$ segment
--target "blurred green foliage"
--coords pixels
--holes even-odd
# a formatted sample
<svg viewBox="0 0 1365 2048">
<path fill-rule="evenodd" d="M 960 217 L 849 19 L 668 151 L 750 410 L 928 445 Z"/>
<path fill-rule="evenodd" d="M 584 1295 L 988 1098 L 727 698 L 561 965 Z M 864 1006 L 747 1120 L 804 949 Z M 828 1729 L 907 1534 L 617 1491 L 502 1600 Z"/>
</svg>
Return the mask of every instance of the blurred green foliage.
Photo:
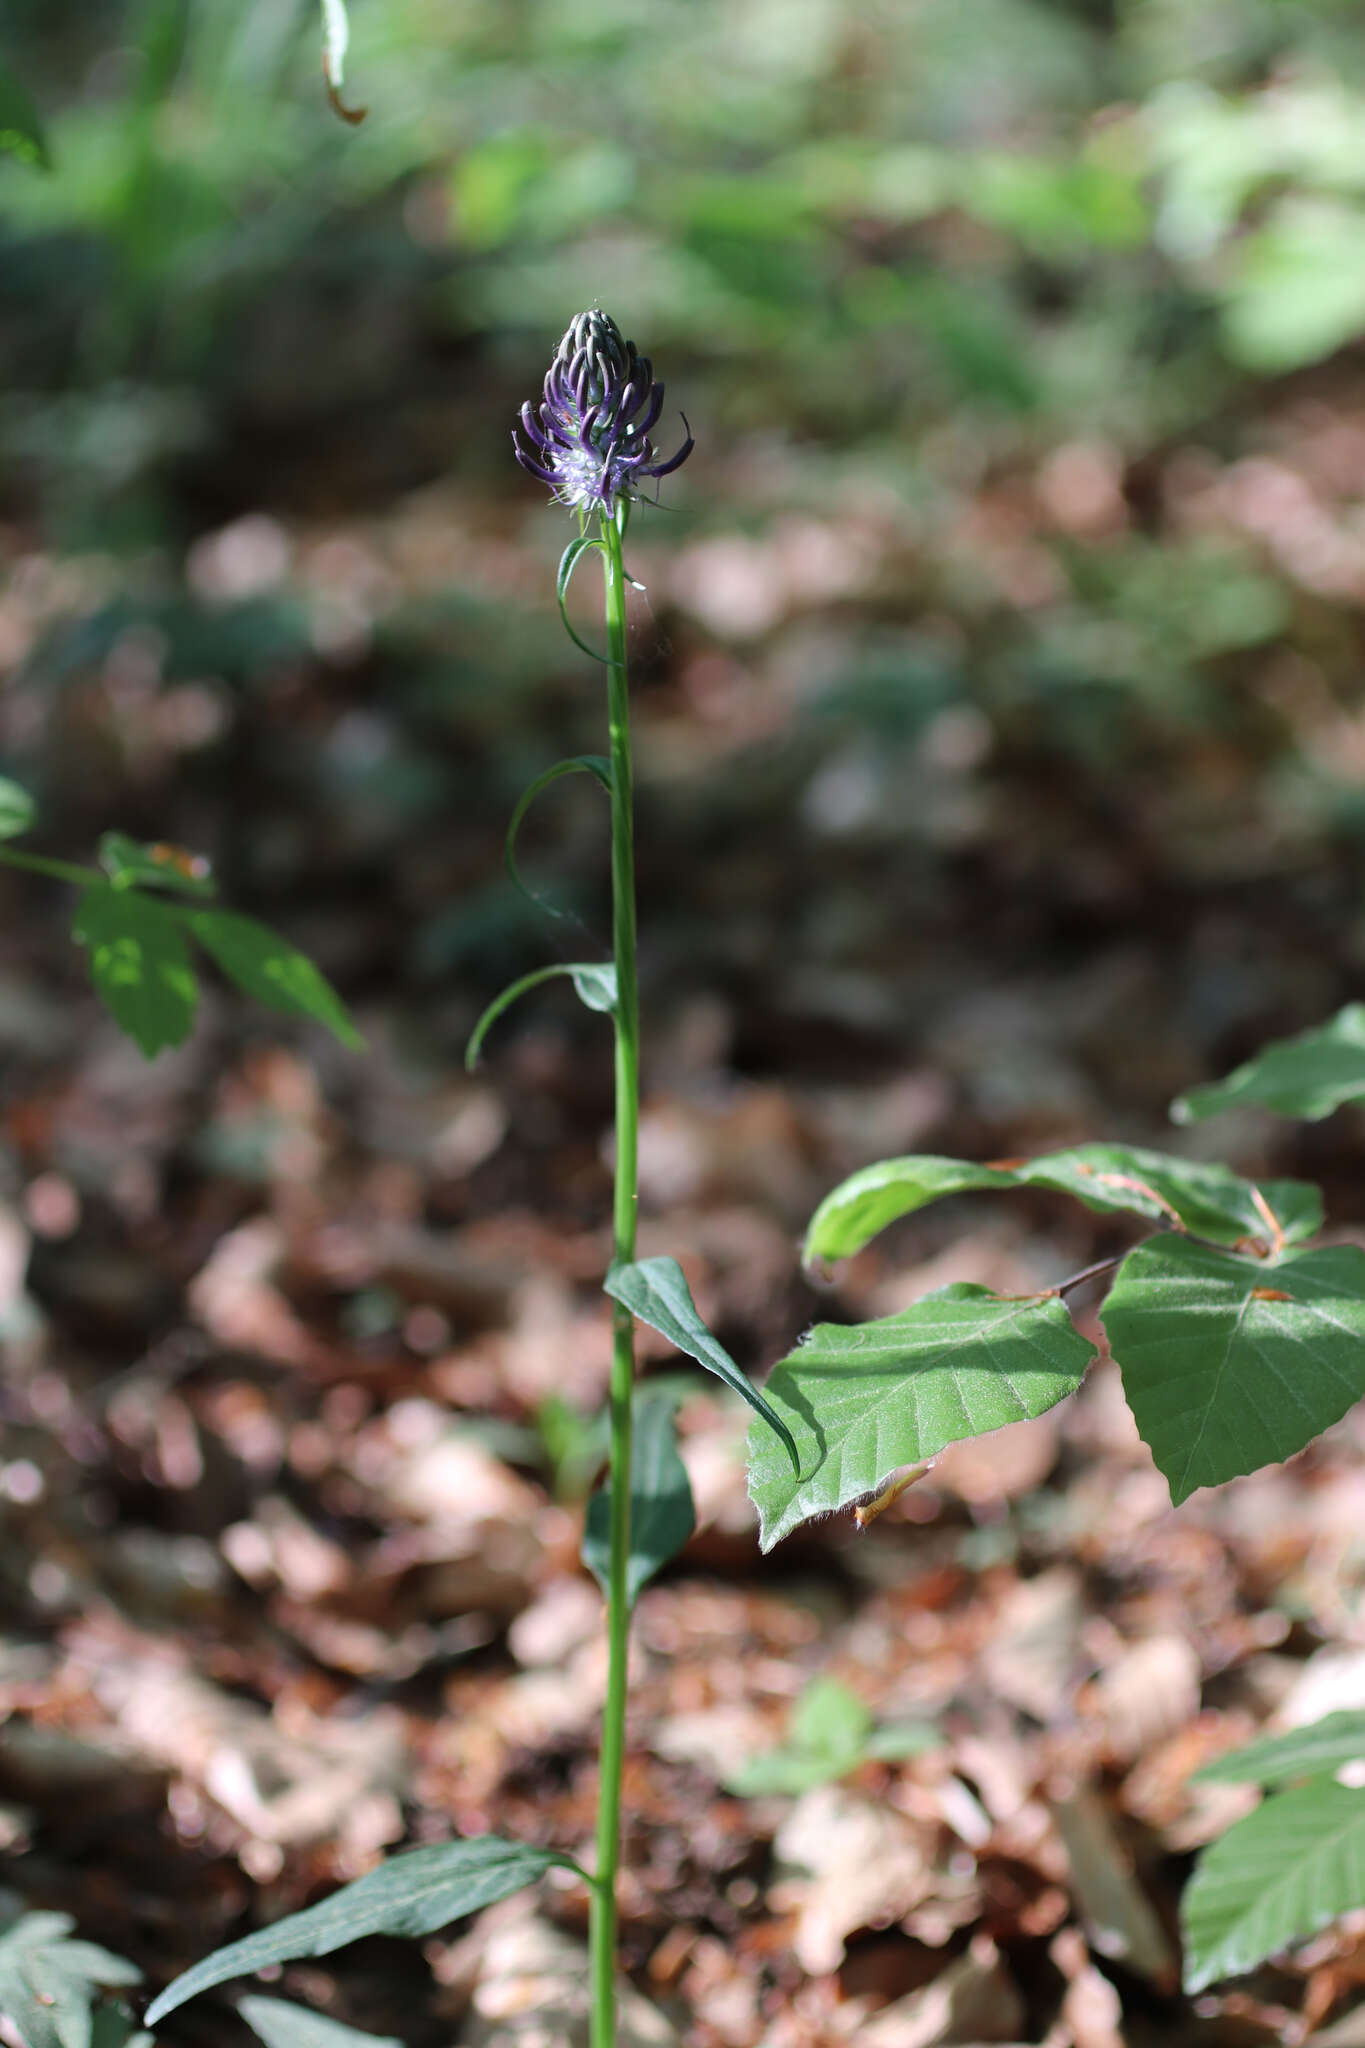
<svg viewBox="0 0 1365 2048">
<path fill-rule="evenodd" d="M 917 866 L 998 843 L 1036 788 L 1040 854 L 1100 894 L 1115 805 L 1103 781 L 1123 759 L 1132 853 L 1202 874 L 1260 873 L 1334 834 L 1354 845 L 1365 817 L 1331 720 L 1356 712 L 1356 486 L 1337 359 L 1365 330 L 1365 46 L 1350 0 L 354 0 L 346 92 L 371 110 L 363 128 L 338 122 L 323 90 L 318 0 L 12 0 L 0 60 L 39 108 L 53 171 L 0 154 L 0 515 L 19 548 L 82 564 L 68 596 L 42 605 L 0 751 L 56 818 L 98 786 L 136 792 L 123 824 L 198 841 L 263 896 L 299 873 L 344 889 L 443 833 L 443 887 L 411 881 L 409 967 L 438 976 L 474 960 L 490 977 L 528 963 L 528 920 L 484 857 L 499 811 L 548 757 L 596 743 L 551 620 L 554 533 L 508 459 L 507 426 L 570 312 L 599 298 L 663 365 L 699 432 L 699 453 L 639 542 L 698 556 L 659 590 L 662 661 L 676 677 L 701 644 L 721 649 L 784 709 L 677 793 L 672 829 L 724 851 L 757 803 L 877 863 L 888 900 Z M 81 692 L 132 646 L 154 648 L 152 696 L 207 689 L 209 738 L 179 768 L 191 819 L 153 815 L 156 777 L 107 706 L 98 732 Z M 453 478 L 444 571 L 300 571 L 296 529 L 396 518 Z M 200 574 L 186 550 L 260 511 L 277 521 L 278 570 Z M 557 894 L 591 912 L 597 854 L 589 805 L 562 800 L 572 839 Z M 1092 789 L 1085 860 L 1063 847 L 1044 753 Z M 467 536 L 520 533 L 542 572 L 499 586 Z M 862 928 L 849 909 L 813 911 L 802 944 L 852 963 Z M 266 790 L 250 847 L 214 803 L 226 770 Z M 811 580 L 802 548 L 850 546 L 885 545 L 878 568 Z M 1339 479 L 1295 501 L 1293 437 L 1319 433 L 1312 461 Z M 727 944 L 704 905 L 682 900 L 677 950 Z M 326 682 L 325 714 L 299 677 Z"/>
</svg>

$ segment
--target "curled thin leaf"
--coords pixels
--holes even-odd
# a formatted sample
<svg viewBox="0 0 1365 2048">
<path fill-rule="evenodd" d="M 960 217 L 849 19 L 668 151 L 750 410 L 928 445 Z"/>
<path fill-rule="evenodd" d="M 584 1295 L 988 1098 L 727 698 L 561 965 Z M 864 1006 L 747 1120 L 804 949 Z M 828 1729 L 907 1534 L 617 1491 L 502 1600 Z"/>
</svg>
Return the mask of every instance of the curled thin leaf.
<svg viewBox="0 0 1365 2048">
<path fill-rule="evenodd" d="M 596 1012 L 614 1014 L 617 1006 L 617 984 L 615 967 L 610 963 L 557 963 L 528 973 L 509 985 L 487 1006 L 476 1024 L 466 1047 L 465 1066 L 470 1072 L 475 1067 L 487 1032 L 498 1017 L 526 992 L 552 978 L 566 976 L 571 977 L 577 994 L 586 1007 Z"/>
<path fill-rule="evenodd" d="M 599 653 L 584 641 L 573 626 L 567 612 L 567 595 L 574 571 L 585 554 L 591 550 L 605 551 L 601 540 L 589 534 L 578 534 L 570 541 L 561 558 L 557 575 L 556 594 L 563 625 L 570 638 L 581 651 L 604 666 L 610 666 L 608 657 Z"/>
<path fill-rule="evenodd" d="M 561 917 L 565 914 L 528 887 L 522 879 L 515 856 L 516 838 L 526 814 L 538 796 L 555 781 L 573 773 L 588 773 L 594 776 L 609 795 L 611 790 L 611 764 L 605 757 L 582 755 L 561 760 L 538 776 L 522 794 L 513 813 L 506 836 L 504 854 L 508 873 L 515 886 L 530 902 L 550 916 Z"/>
</svg>

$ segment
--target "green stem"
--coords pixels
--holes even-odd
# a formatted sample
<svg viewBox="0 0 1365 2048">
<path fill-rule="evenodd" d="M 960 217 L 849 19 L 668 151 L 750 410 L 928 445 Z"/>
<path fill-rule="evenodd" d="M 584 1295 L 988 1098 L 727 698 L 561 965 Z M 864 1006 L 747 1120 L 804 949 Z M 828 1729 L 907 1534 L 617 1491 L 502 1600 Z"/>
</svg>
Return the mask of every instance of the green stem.
<svg viewBox="0 0 1365 2048">
<path fill-rule="evenodd" d="M 80 887 L 106 882 L 108 877 L 100 871 L 55 859 L 0 847 L 0 863 L 29 871 Z"/>
<path fill-rule="evenodd" d="M 614 2048 L 616 2033 L 617 1878 L 619 1858 L 630 1608 L 626 1584 L 629 1555 L 634 1355 L 633 1317 L 619 1304 L 615 1306 L 610 1393 L 610 1541 L 608 1583 L 608 1675 L 602 1727 L 595 1887 L 590 1901 L 591 2048 Z M 623 508 L 619 518 L 602 517 L 608 667 L 612 823 L 613 945 L 619 995 L 615 1021 L 615 1124 L 614 1263 L 630 1263 L 635 1255 L 638 1134 L 638 1012 L 632 779 L 626 651 L 625 580 L 622 559 Z"/>
</svg>

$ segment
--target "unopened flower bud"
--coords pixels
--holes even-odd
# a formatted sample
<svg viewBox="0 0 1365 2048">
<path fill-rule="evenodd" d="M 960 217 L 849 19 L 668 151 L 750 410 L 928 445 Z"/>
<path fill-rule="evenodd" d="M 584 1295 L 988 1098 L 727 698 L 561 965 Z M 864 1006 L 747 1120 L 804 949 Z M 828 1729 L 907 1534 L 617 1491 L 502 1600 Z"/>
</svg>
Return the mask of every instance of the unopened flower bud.
<svg viewBox="0 0 1365 2048">
<path fill-rule="evenodd" d="M 635 498 L 640 478 L 660 478 L 678 468 L 695 446 L 690 431 L 675 455 L 659 462 L 650 436 L 661 414 L 665 387 L 654 379 L 652 366 L 601 309 L 594 307 L 579 314 L 567 329 L 548 372 L 540 406 L 524 405 L 520 417 L 525 444 L 514 429 L 514 452 L 523 467 L 553 488 L 557 501 L 573 509 L 612 514 L 619 503 Z"/>
</svg>

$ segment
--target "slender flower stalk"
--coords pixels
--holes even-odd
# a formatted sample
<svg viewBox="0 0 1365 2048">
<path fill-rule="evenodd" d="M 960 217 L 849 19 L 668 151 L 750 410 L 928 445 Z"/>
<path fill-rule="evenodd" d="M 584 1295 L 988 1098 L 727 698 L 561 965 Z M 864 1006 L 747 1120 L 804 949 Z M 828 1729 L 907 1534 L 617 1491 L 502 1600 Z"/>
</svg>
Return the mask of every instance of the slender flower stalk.
<svg viewBox="0 0 1365 2048">
<path fill-rule="evenodd" d="M 525 404 L 514 442 L 517 459 L 579 517 L 579 539 L 570 544 L 560 576 L 561 606 L 569 575 L 582 553 L 595 548 L 603 557 L 607 646 L 615 1051 L 615 1173 L 613 1215 L 613 1268 L 629 1266 L 635 1257 L 639 1104 L 639 1033 L 633 833 L 633 781 L 629 718 L 623 537 L 642 479 L 658 480 L 680 466 L 694 446 L 690 432 L 671 458 L 659 460 L 651 436 L 663 409 L 664 385 L 655 380 L 651 364 L 598 307 L 579 314 L 565 333 L 551 365 L 538 409 Z M 615 2048 L 619 1868 L 630 1618 L 631 1498 L 635 1356 L 633 1313 L 619 1302 L 614 1305 L 609 1403 L 608 1554 L 606 1574 L 608 1673 L 602 1725 L 596 1859 L 590 1910 L 590 2048 Z"/>
<path fill-rule="evenodd" d="M 608 1674 L 602 1726 L 595 1890 L 590 1904 L 591 2048 L 612 2048 L 616 2038 L 617 1883 L 631 1608 L 627 1584 L 631 1531 L 631 1477 L 635 1367 L 633 1318 L 628 1308 L 614 1303 L 610 1396 L 608 1624 Z M 620 542 L 628 507 L 601 515 L 609 663 L 608 678 L 612 818 L 613 949 L 617 978 L 615 1030 L 615 1158 L 613 1264 L 634 1260 L 638 1190 L 639 1053 L 632 775 L 625 632 L 625 580 Z"/>
</svg>

